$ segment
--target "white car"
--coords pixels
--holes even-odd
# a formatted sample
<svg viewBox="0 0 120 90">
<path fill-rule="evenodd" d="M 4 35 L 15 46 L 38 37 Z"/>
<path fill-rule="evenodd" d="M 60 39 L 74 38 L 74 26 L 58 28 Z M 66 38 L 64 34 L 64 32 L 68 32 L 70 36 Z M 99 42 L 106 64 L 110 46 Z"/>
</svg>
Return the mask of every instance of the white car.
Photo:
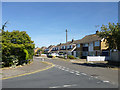
<svg viewBox="0 0 120 90">
<path fill-rule="evenodd" d="M 59 54 L 53 53 L 50 55 L 55 56 L 59 56 Z"/>
</svg>

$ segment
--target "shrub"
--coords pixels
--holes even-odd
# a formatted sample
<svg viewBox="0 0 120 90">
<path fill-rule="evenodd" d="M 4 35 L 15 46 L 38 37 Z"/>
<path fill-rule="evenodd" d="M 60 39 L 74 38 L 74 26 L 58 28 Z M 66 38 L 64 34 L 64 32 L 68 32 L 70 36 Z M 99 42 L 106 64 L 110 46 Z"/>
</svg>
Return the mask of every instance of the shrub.
<svg viewBox="0 0 120 90">
<path fill-rule="evenodd" d="M 4 66 L 8 67 L 13 66 L 15 67 L 18 63 L 18 60 L 16 56 L 12 55 L 11 55 L 7 57 L 6 58 L 6 59 L 2 65 L 2 67 L 6 67 Z"/>
<path fill-rule="evenodd" d="M 67 58 L 71 59 L 75 59 L 76 58 L 72 55 L 68 55 Z"/>
<path fill-rule="evenodd" d="M 35 46 L 34 41 L 32 41 L 28 34 L 24 31 L 13 31 L 11 32 L 2 30 L 2 60 L 3 64 L 2 62 L 2 67 L 6 66 L 7 67 L 15 64 L 14 63 L 15 61 L 16 63 L 18 59 L 18 64 L 16 65 L 22 65 L 22 64 L 27 62 L 28 64 L 28 59 L 33 59 L 33 56 L 34 52 L 33 54 L 34 48 Z M 10 55 L 14 55 L 13 57 Z"/>
<path fill-rule="evenodd" d="M 23 50 L 25 55 L 25 60 L 28 60 L 29 55 L 27 50 L 25 49 Z"/>
</svg>

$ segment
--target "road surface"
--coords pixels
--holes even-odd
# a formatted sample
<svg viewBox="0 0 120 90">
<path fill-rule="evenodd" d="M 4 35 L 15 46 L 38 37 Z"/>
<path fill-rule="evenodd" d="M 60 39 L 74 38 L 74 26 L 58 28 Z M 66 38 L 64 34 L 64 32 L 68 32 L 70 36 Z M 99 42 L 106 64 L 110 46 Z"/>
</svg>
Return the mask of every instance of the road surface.
<svg viewBox="0 0 120 90">
<path fill-rule="evenodd" d="M 55 60 L 50 59 L 52 60 L 44 60 L 50 62 L 51 62 L 56 66 L 52 68 L 44 71 L 29 75 L 27 75 L 19 77 L 8 79 L 2 81 L 2 88 L 116 88 L 118 87 L 117 84 L 107 80 L 99 79 L 98 77 L 100 76 L 98 76 L 94 74 L 95 75 L 90 75 L 83 72 L 81 72 L 80 68 L 77 68 L 80 66 L 72 64 L 70 62 Z M 33 60 L 41 60 L 40 58 L 36 58 Z"/>
</svg>

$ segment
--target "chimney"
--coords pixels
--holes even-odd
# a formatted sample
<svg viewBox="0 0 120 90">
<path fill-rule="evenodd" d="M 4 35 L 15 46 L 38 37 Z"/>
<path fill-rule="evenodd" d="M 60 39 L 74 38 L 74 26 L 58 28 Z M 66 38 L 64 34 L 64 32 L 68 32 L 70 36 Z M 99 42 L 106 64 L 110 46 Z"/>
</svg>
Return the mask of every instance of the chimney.
<svg viewBox="0 0 120 90">
<path fill-rule="evenodd" d="M 72 39 L 72 43 L 74 40 L 75 39 Z"/>
<path fill-rule="evenodd" d="M 97 35 L 99 31 L 97 29 L 96 33 Z"/>
</svg>

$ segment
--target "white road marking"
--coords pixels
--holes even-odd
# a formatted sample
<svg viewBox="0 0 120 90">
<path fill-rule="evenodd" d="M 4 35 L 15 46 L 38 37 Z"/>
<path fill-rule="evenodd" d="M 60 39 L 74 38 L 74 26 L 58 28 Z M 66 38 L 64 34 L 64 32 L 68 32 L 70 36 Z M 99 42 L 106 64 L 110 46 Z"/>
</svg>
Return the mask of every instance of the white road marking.
<svg viewBox="0 0 120 90">
<path fill-rule="evenodd" d="M 51 88 L 60 88 L 67 87 L 76 86 L 78 85 L 74 84 L 72 85 L 68 85 L 58 86 L 48 87 Z"/>
<path fill-rule="evenodd" d="M 97 78 L 99 77 L 94 77 Z"/>
<path fill-rule="evenodd" d="M 105 82 L 109 83 L 111 81 L 102 81 Z"/>
<path fill-rule="evenodd" d="M 102 83 L 100 81 L 96 83 Z"/>
<path fill-rule="evenodd" d="M 75 84 L 71 85 L 63 85 L 63 87 L 67 87 L 76 86 L 78 85 Z"/>
<path fill-rule="evenodd" d="M 67 68 L 65 71 L 69 71 Z"/>
<path fill-rule="evenodd" d="M 75 74 L 79 76 L 81 74 L 77 73 Z"/>
<path fill-rule="evenodd" d="M 82 73 L 80 74 L 85 75 L 86 75 L 88 74 Z"/>
<path fill-rule="evenodd" d="M 71 71 L 70 71 L 70 73 L 75 73 Z"/>
<path fill-rule="evenodd" d="M 53 87 L 48 87 L 51 88 L 60 88 L 60 86 L 55 86 Z"/>
<path fill-rule="evenodd" d="M 74 71 L 77 73 L 79 73 L 79 71 Z"/>
</svg>

